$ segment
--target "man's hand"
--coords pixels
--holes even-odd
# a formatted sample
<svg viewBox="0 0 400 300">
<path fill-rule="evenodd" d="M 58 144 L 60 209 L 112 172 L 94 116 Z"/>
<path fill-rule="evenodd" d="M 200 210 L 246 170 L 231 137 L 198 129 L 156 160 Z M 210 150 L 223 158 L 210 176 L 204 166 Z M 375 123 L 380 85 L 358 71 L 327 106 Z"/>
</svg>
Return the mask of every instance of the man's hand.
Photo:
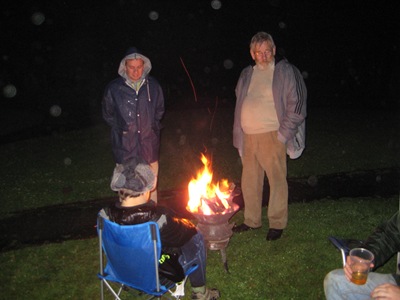
<svg viewBox="0 0 400 300">
<path fill-rule="evenodd" d="M 383 284 L 376 287 L 371 293 L 371 297 L 374 299 L 396 300 L 400 300 L 400 288 L 399 286 L 387 283 L 388 284 Z"/>
<path fill-rule="evenodd" d="M 352 278 L 351 260 L 350 256 L 347 256 L 346 261 L 346 265 L 344 267 L 344 272 L 346 277 L 350 282 Z M 372 269 L 374 266 L 373 262 L 372 264 L 371 262 L 370 268 Z M 398 299 L 400 300 L 400 298 Z"/>
</svg>

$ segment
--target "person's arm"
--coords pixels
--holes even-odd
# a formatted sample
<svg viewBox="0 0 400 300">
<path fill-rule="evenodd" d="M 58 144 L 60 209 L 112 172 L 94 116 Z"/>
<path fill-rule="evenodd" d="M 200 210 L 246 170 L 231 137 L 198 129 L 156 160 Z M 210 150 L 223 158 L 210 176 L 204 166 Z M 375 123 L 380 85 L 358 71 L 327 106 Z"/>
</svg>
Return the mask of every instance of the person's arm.
<svg viewBox="0 0 400 300">
<path fill-rule="evenodd" d="M 400 299 L 400 287 L 392 284 L 387 283 L 377 286 L 371 293 L 371 297 L 374 299 L 396 300 Z"/>
<path fill-rule="evenodd" d="M 109 126 L 114 127 L 115 123 L 115 119 L 114 116 L 115 112 L 114 105 L 112 97 L 112 94 L 109 88 L 107 88 L 104 93 L 102 103 L 102 112 L 103 118 Z"/>
<path fill-rule="evenodd" d="M 365 243 L 367 249 L 374 253 L 375 257 L 374 264 L 375 262 L 375 269 L 383 265 L 394 255 L 400 250 L 400 220 L 399 211 L 387 221 L 378 226 L 372 234 L 370 235 Z"/>
<path fill-rule="evenodd" d="M 242 70 L 239 78 L 235 88 L 236 103 L 234 112 L 233 135 L 233 146 L 238 149 L 239 155 L 241 157 L 243 153 L 243 133 L 241 125 L 241 115 L 242 105 L 247 92 L 253 68 L 252 66 L 249 66 Z"/>
<path fill-rule="evenodd" d="M 157 221 L 160 229 L 160 234 L 162 242 L 163 247 L 181 247 L 193 237 L 197 232 L 195 225 L 190 221 L 186 219 L 177 217 L 175 215 L 170 209 L 162 206 L 158 206 L 158 211 L 161 215 Z"/>
<path fill-rule="evenodd" d="M 161 86 L 157 83 L 158 88 L 157 89 L 157 100 L 154 117 L 157 122 L 160 122 L 165 112 L 165 108 L 164 97 L 163 92 Z"/>
<path fill-rule="evenodd" d="M 306 116 L 306 108 L 307 90 L 302 75 L 296 67 L 290 64 L 287 64 L 281 74 L 284 78 L 280 79 L 284 81 L 283 94 L 282 96 L 285 102 L 285 110 L 283 118 L 280 122 L 280 127 L 278 133 L 278 139 L 285 144 L 294 137 L 297 132 L 298 128 L 303 122 Z"/>
</svg>

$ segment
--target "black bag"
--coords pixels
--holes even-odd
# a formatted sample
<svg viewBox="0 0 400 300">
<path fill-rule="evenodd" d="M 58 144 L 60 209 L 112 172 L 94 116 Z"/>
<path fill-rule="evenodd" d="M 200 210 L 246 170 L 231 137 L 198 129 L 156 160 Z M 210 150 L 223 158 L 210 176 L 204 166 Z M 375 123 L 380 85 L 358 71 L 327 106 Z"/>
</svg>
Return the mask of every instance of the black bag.
<svg viewBox="0 0 400 300">
<path fill-rule="evenodd" d="M 181 256 L 177 253 L 168 254 L 166 253 L 162 253 L 162 254 L 159 261 L 159 275 L 170 280 L 174 282 L 180 282 L 185 278 L 184 271 L 180 263 L 179 262 L 179 256 Z"/>
</svg>

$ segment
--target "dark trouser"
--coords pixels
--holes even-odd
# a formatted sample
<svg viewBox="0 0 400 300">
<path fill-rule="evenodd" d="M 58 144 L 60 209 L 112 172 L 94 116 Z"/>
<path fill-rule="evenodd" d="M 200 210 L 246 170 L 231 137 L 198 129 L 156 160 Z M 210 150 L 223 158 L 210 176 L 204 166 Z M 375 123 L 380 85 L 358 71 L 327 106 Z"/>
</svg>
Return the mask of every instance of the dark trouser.
<svg viewBox="0 0 400 300">
<path fill-rule="evenodd" d="M 197 264 L 198 268 L 193 272 L 189 276 L 190 281 L 192 287 L 198 287 L 206 285 L 206 250 L 204 241 L 203 236 L 199 233 L 195 234 L 191 240 L 186 243 L 182 248 L 181 246 L 182 254 L 179 259 L 179 261 L 185 271 L 190 268 L 193 264 Z"/>
</svg>

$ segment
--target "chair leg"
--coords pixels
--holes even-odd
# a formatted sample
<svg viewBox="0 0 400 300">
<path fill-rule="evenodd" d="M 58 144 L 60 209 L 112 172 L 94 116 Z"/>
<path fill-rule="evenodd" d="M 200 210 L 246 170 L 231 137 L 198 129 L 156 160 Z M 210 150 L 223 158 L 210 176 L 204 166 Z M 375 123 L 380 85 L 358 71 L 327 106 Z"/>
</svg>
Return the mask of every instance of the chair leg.
<svg viewBox="0 0 400 300">
<path fill-rule="evenodd" d="M 104 284 L 102 279 L 100 282 L 100 294 L 101 292 L 100 299 L 103 300 L 104 300 Z"/>
<path fill-rule="evenodd" d="M 121 300 L 121 298 L 119 296 L 120 292 L 121 292 L 121 288 L 120 291 L 118 293 L 118 294 L 114 291 L 110 284 L 105 280 L 103 279 L 102 281 L 104 282 L 110 291 L 114 296 L 116 300 Z"/>
</svg>

